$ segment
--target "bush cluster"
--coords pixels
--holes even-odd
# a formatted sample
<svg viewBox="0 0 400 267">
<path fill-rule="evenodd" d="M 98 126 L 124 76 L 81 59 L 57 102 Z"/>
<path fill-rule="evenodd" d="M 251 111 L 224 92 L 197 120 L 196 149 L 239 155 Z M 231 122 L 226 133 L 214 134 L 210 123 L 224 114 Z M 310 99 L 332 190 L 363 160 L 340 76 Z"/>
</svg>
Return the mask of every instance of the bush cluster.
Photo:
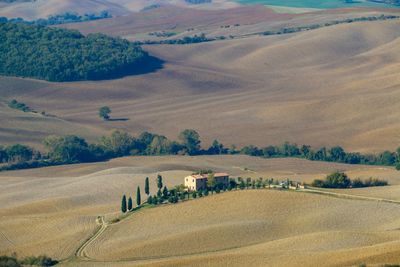
<svg viewBox="0 0 400 267">
<path fill-rule="evenodd" d="M 362 180 L 359 178 L 352 180 L 344 173 L 342 172 L 334 172 L 326 177 L 326 179 L 324 180 L 317 179 L 312 182 L 312 186 L 316 187 L 325 188 L 358 188 L 365 187 L 380 186 L 384 186 L 388 185 L 388 181 L 382 180 L 375 178 L 371 178 L 364 180 Z"/>
<path fill-rule="evenodd" d="M 17 100 L 14 99 L 8 103 L 8 106 L 11 108 L 20 110 L 24 112 L 33 112 L 34 110 L 30 108 L 30 107 L 23 103 L 17 101 Z"/>
<path fill-rule="evenodd" d="M 25 20 L 21 18 L 15 18 L 9 19 L 5 17 L 0 17 L 0 22 L 24 23 L 26 24 L 46 26 L 49 25 L 56 25 L 70 23 L 82 22 L 101 19 L 109 18 L 113 17 L 105 9 L 98 14 L 94 13 L 86 13 L 83 15 L 79 15 L 78 13 L 70 12 L 66 12 L 61 14 L 51 15 L 46 19 L 41 18 L 36 20 L 30 21 Z"/>
<path fill-rule="evenodd" d="M 32 266 L 51 266 L 55 265 L 59 262 L 58 261 L 44 255 L 36 256 L 38 257 L 33 256 L 27 257 L 21 260 L 19 260 L 14 256 L 0 256 L 0 266 L 3 267 L 19 267 L 27 265 Z"/>
</svg>

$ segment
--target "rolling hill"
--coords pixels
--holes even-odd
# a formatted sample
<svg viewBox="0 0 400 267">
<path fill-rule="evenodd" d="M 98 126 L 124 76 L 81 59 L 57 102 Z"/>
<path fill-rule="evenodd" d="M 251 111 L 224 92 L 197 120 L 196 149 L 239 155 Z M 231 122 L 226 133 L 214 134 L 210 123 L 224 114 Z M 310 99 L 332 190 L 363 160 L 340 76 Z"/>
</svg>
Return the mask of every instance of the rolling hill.
<svg viewBox="0 0 400 267">
<path fill-rule="evenodd" d="M 7 3 L 0 1 L 0 16 L 35 19 L 65 12 L 90 13 L 106 10 L 114 16 L 109 19 L 59 25 L 52 28 L 42 28 L 47 41 L 34 41 L 40 49 L 26 43 L 16 49 L 14 40 L 8 44 L 2 73 L 43 78 L 42 70 L 30 75 L 9 72 L 18 57 L 19 65 L 12 70 L 33 71 L 28 65 L 40 64 L 55 75 L 68 70 L 71 54 L 82 65 L 101 60 L 112 61 L 116 51 L 103 54 L 105 45 L 90 43 L 86 52 L 73 41 L 61 38 L 59 43 L 69 46 L 70 51 L 53 45 L 54 32 L 66 32 L 62 28 L 79 30 L 71 38 L 89 39 L 92 33 L 100 33 L 133 41 L 174 39 L 203 34 L 219 40 L 187 45 L 144 45 L 136 51 L 160 60 L 163 64 L 153 71 L 115 77 L 101 73 L 89 81 L 53 82 L 34 79 L 0 76 L 0 145 L 20 143 L 43 149 L 42 140 L 49 135 L 79 135 L 92 142 L 116 129 L 126 130 L 135 135 L 147 131 L 164 135 L 173 141 L 183 129 L 194 129 L 200 133 L 204 149 L 216 138 L 227 147 L 231 145 L 279 145 L 286 141 L 318 147 L 339 145 L 349 152 L 375 153 L 400 147 L 400 43 L 400 18 L 373 20 L 382 14 L 400 16 L 400 10 L 364 8 L 324 10 L 297 10 L 300 14 L 280 14 L 261 6 L 239 6 L 231 1 L 215 0 L 212 4 L 192 5 L 183 0 L 84 0 L 38 0 Z M 400 185 L 399 172 L 392 167 L 353 165 L 288 158 L 265 158 L 240 155 L 217 156 L 142 156 L 118 158 L 103 162 L 57 166 L 27 170 L 0 172 L 0 255 L 36 256 L 45 254 L 60 261 L 60 266 L 357 266 L 380 266 L 400 263 Z M 151 195 L 156 193 L 156 178 L 159 173 L 168 189 L 180 184 L 186 175 L 205 169 L 229 173 L 231 177 L 270 178 L 309 183 L 336 171 L 346 172 L 351 179 L 376 177 L 388 181 L 390 186 L 346 189 L 260 190 L 234 190 L 172 205 L 147 206 L 125 217 L 120 217 L 121 195 L 135 196 L 137 186 L 143 189 L 145 177 L 150 177 Z M 316 29 L 287 34 L 262 35 L 263 32 L 307 25 Z M 38 112 L 24 112 L 7 105 L 13 98 Z M 102 36 L 111 49 L 118 43 L 131 47 L 137 46 L 124 40 Z M 108 106 L 112 109 L 110 122 L 98 118 L 99 107 Z M 58 55 L 46 61 L 21 59 L 20 55 L 41 57 L 49 51 L 47 56 Z M 5 30 L 0 42 L 9 38 L 10 30 Z M 121 55 L 121 66 L 129 62 Z M 364 17 L 363 21 L 345 20 Z M 32 27 L 23 24 L 12 27 Z M 53 48 L 61 53 L 50 53 Z"/>
<path fill-rule="evenodd" d="M 77 13 L 82 15 L 86 13 L 99 13 L 102 11 L 107 11 L 114 17 L 118 17 L 139 12 L 143 10 L 155 8 L 163 6 L 188 7 L 198 9 L 224 9 L 238 6 L 240 5 L 232 1 L 220 0 L 214 0 L 212 4 L 195 5 L 191 4 L 184 0 L 170 0 L 166 1 L 156 0 L 140 0 L 136 1 L 126 0 L 88 0 L 84 1 L 68 0 L 37 0 L 33 1 L 18 1 L 4 2 L 0 1 L 0 17 L 2 16 L 12 18 L 20 17 L 26 20 L 33 20 L 67 12 Z"/>
<path fill-rule="evenodd" d="M 72 125 L 65 128 L 46 128 L 50 118 L 41 118 L 34 124 L 22 118 L 25 114 L 10 110 L 5 106 L 0 107 L 4 115 L 0 119 L 7 127 L 0 132 L 5 143 L 26 142 L 40 144 L 43 135 L 72 133 L 77 128 L 90 141 L 116 128 L 130 131 L 137 134 L 145 130 L 163 134 L 173 140 L 182 129 L 191 128 L 198 130 L 206 144 L 217 138 L 226 145 L 257 145 L 280 144 L 287 141 L 311 145 L 315 147 L 340 145 L 350 151 L 371 152 L 380 152 L 386 149 L 394 150 L 400 143 L 398 132 L 400 127 L 397 118 L 400 111 L 397 107 L 399 81 L 399 20 L 343 24 L 295 34 L 262 37 L 258 36 L 190 45 L 155 45 L 143 47 L 151 54 L 166 61 L 164 68 L 154 73 L 100 82 L 51 83 L 13 78 L 0 77 L 0 90 L 3 102 L 14 98 L 37 110 L 43 110 L 58 117 L 60 125 Z M 97 116 L 98 108 L 105 105 L 111 106 L 114 118 L 129 118 L 125 121 L 103 122 Z M 12 133 L 19 129 L 27 129 L 17 135 Z M 14 118 L 11 124 L 9 115 Z"/>
<path fill-rule="evenodd" d="M 175 156 L 171 157 L 131 157 L 116 159 L 109 162 L 54 167 L 32 170 L 5 172 L 0 174 L 0 217 L 0 254 L 15 252 L 20 256 L 45 254 L 62 261 L 61 266 L 197 266 L 206 264 L 210 266 L 251 264 L 255 266 L 276 265 L 294 266 L 300 262 L 304 266 L 311 266 L 323 262 L 325 266 L 348 266 L 364 263 L 373 264 L 394 263 L 399 261 L 399 233 L 398 204 L 327 196 L 307 193 L 269 190 L 248 190 L 231 192 L 173 205 L 167 205 L 139 211 L 120 223 L 110 224 L 103 233 L 86 247 L 85 253 L 91 260 L 80 261 L 73 257 L 76 250 L 97 229 L 96 216 L 104 216 L 108 222 L 118 214 L 121 194 L 131 195 L 138 185 L 142 186 L 145 176 L 150 177 L 150 187 L 155 194 L 155 176 L 162 173 L 164 182 L 169 188 L 182 182 L 184 176 L 200 168 L 229 172 L 232 176 L 253 177 L 268 177 L 308 181 L 339 169 L 345 171 L 352 177 L 378 176 L 390 180 L 391 186 L 379 188 L 382 192 L 381 198 L 391 198 L 386 192 L 399 191 L 400 182 L 394 169 L 375 166 L 359 166 L 308 161 L 297 159 L 263 159 L 244 156 L 212 156 L 190 157 Z M 362 195 L 374 194 L 374 188 L 341 191 L 349 194 Z M 399 200 L 398 194 L 393 194 L 394 200 Z"/>
</svg>

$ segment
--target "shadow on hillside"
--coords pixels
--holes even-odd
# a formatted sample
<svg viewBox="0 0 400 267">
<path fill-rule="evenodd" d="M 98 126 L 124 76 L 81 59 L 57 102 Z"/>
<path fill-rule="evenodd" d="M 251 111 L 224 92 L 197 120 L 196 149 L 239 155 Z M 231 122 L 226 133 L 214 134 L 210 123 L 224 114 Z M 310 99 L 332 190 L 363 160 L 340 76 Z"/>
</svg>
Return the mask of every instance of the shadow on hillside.
<svg viewBox="0 0 400 267">
<path fill-rule="evenodd" d="M 129 66 L 126 66 L 111 73 L 109 73 L 105 76 L 95 77 L 91 77 L 93 78 L 88 80 L 104 80 L 117 79 L 122 78 L 127 76 L 147 74 L 149 73 L 153 73 L 163 68 L 164 66 L 165 61 L 162 60 L 158 58 L 149 55 Z"/>
<path fill-rule="evenodd" d="M 109 119 L 107 120 L 112 122 L 113 121 L 127 121 L 131 119 L 127 118 L 111 118 Z"/>
</svg>

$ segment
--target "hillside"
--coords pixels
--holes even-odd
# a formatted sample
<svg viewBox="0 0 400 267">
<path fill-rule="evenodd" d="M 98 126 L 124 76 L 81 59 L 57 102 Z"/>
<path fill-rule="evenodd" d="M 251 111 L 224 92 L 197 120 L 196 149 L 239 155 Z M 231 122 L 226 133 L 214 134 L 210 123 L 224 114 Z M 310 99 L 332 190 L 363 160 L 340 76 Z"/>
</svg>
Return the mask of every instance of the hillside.
<svg viewBox="0 0 400 267">
<path fill-rule="evenodd" d="M 103 11 L 107 11 L 114 17 L 119 17 L 140 12 L 143 10 L 164 6 L 187 7 L 197 9 L 223 9 L 240 6 L 233 1 L 219 0 L 212 1 L 212 4 L 208 3 L 202 4 L 192 4 L 184 0 L 137 0 L 133 1 L 129 0 L 87 0 L 83 1 L 69 0 L 36 0 L 34 1 L 12 1 L 8 2 L 0 1 L 0 17 L 16 18 L 19 17 L 28 20 L 33 20 L 41 18 L 46 18 L 52 15 L 61 14 L 68 12 L 78 13 L 78 14 L 82 15 L 86 13 L 99 13 Z"/>
<path fill-rule="evenodd" d="M 169 188 L 182 182 L 183 177 L 200 168 L 226 171 L 233 176 L 252 177 L 273 177 L 278 180 L 288 178 L 300 181 L 308 181 L 339 169 L 347 172 L 349 176 L 366 178 L 371 176 L 389 179 L 391 186 L 379 188 L 382 198 L 389 198 L 387 192 L 399 192 L 399 180 L 396 171 L 391 168 L 312 162 L 296 159 L 265 159 L 241 156 L 174 157 L 132 157 L 122 158 L 103 163 L 85 164 L 0 173 L 0 217 L 0 254 L 17 252 L 19 256 L 46 254 L 60 260 L 69 258 L 60 266 L 131 266 L 148 264 L 158 266 L 196 266 L 204 264 L 227 265 L 242 265 L 246 263 L 258 266 L 267 264 L 293 266 L 300 261 L 305 266 L 312 266 L 324 259 L 325 266 L 352 265 L 363 263 L 394 263 L 399 260 L 398 228 L 400 222 L 397 217 L 399 205 L 390 203 L 339 198 L 307 193 L 264 190 L 248 190 L 221 194 L 175 205 L 143 210 L 118 224 L 110 225 L 102 235 L 86 249 L 86 253 L 97 262 L 86 261 L 78 262 L 70 258 L 76 250 L 96 229 L 96 216 L 104 215 L 107 221 L 118 214 L 121 194 L 131 195 L 138 185 L 142 187 L 145 176 L 150 177 L 150 189 L 155 194 L 155 176 L 162 173 L 164 182 Z M 374 188 L 340 191 L 356 195 L 374 193 Z M 398 194 L 394 193 L 392 198 L 399 201 Z M 292 257 L 290 251 L 296 251 L 296 257 Z"/>
<path fill-rule="evenodd" d="M 60 14 L 67 12 L 74 12 L 79 14 L 92 13 L 97 13 L 106 10 L 114 16 L 119 16 L 129 14 L 129 10 L 115 3 L 105 0 L 87 0 L 83 1 L 67 0 L 38 0 L 36 1 L 16 1 L 12 3 L 0 3 L 2 5 L 0 11 L 0 17 L 3 16 L 11 18 L 19 17 L 28 20 L 32 20 L 42 18 L 46 18 L 51 15 Z"/>
<path fill-rule="evenodd" d="M 210 266 L 242 266 L 249 263 L 253 266 L 264 266 L 268 264 L 274 266 L 296 266 L 300 263 L 304 266 L 321 266 L 348 265 L 366 262 L 396 262 L 395 252 L 399 250 L 398 231 L 394 228 L 400 223 L 394 213 L 399 210 L 397 205 L 371 205 L 362 201 L 340 200 L 321 196 L 271 191 L 229 193 L 173 206 L 158 208 L 136 214 L 127 220 L 107 230 L 88 250 L 88 255 L 100 261 L 130 260 L 139 265 L 147 262 L 162 266 L 197 266 L 203 264 Z M 365 216 L 365 214 L 374 214 L 377 216 Z"/>
<path fill-rule="evenodd" d="M 27 114 L 11 111 L 5 106 L 0 106 L 5 115 L 0 118 L 7 125 L 12 115 L 14 123 L 0 132 L 6 143 L 19 142 L 40 143 L 45 134 L 70 133 L 79 128 L 89 140 L 93 140 L 115 128 L 124 129 L 136 134 L 146 130 L 163 134 L 173 140 L 183 128 L 197 129 L 207 145 L 216 137 L 226 145 L 259 145 L 280 144 L 287 141 L 311 145 L 315 147 L 340 145 L 349 151 L 380 152 L 386 149 L 394 150 L 400 143 L 397 133 L 400 129 L 397 118 L 400 111 L 397 107 L 399 81 L 399 20 L 386 21 L 362 22 L 332 26 L 311 31 L 279 36 L 253 37 L 192 45 L 175 45 L 145 46 L 145 50 L 167 62 L 162 70 L 153 73 L 104 82 L 79 82 L 71 84 L 54 83 L 50 84 L 37 81 L 0 77 L 0 90 L 3 101 L 15 99 L 26 104 L 36 110 L 42 110 L 55 115 L 70 127 L 52 129 L 47 125 L 49 118 L 41 118 L 35 125 L 22 118 Z M 98 108 L 105 105 L 112 107 L 114 118 L 128 118 L 128 121 L 101 122 L 98 116 Z M 17 135 L 12 133 L 19 129 L 27 129 Z"/>
</svg>

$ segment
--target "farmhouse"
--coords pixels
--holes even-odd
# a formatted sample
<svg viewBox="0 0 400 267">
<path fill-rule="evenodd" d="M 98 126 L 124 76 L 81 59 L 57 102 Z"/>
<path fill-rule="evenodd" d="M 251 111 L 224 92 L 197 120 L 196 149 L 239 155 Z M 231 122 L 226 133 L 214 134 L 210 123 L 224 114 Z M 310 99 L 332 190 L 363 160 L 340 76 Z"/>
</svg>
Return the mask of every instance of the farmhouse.
<svg viewBox="0 0 400 267">
<path fill-rule="evenodd" d="M 195 174 L 185 177 L 185 185 L 189 191 L 197 191 L 206 189 L 207 187 L 208 174 Z M 229 175 L 226 173 L 214 173 L 215 184 L 217 185 L 219 184 L 223 186 L 224 187 L 228 187 L 229 183 Z"/>
</svg>

